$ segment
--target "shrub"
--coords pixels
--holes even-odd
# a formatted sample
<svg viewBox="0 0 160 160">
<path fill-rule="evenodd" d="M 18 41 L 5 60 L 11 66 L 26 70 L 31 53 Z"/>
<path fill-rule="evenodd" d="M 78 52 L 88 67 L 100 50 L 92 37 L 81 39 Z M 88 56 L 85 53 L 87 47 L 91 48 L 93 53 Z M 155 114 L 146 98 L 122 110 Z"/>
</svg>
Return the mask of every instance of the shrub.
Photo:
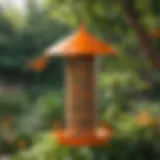
<svg viewBox="0 0 160 160">
<path fill-rule="evenodd" d="M 28 105 L 28 101 L 27 97 L 25 93 L 21 91 L 9 91 L 11 92 L 6 92 L 0 93 L 0 105 L 1 109 L 0 116 L 4 116 L 8 114 L 18 115 L 22 115 L 21 114 L 26 112 Z"/>
<path fill-rule="evenodd" d="M 31 111 L 29 119 L 30 119 L 31 123 L 37 122 L 37 124 L 35 124 L 35 128 L 36 126 L 39 127 L 41 129 L 48 129 L 53 127 L 55 122 L 60 121 L 62 121 L 64 116 L 64 106 L 63 101 L 62 94 L 59 90 L 59 92 L 55 91 L 56 92 L 49 92 L 45 93 L 40 97 L 38 98 L 33 110 Z"/>
<path fill-rule="evenodd" d="M 80 148 L 82 149 L 76 148 L 66 147 L 59 144 L 57 142 L 54 136 L 52 135 L 47 135 L 49 134 L 42 136 L 34 147 L 29 150 L 25 152 L 21 152 L 18 156 L 14 157 L 13 160 L 42 160 L 40 159 L 47 160 L 63 160 L 67 159 L 74 160 L 92 160 L 91 154 L 88 148 Z"/>
<path fill-rule="evenodd" d="M 159 159 L 160 155 L 160 146 L 159 148 L 160 140 L 160 133 L 157 127 L 156 120 L 154 125 L 144 125 L 144 123 L 141 124 L 139 122 L 137 125 L 137 117 L 139 117 L 139 114 L 131 115 L 124 113 L 119 112 L 121 116 L 119 116 L 116 123 L 117 124 L 113 123 L 113 128 L 114 134 L 111 141 L 104 146 L 100 147 L 92 147 L 86 148 L 84 147 L 80 148 L 76 148 L 66 147 L 62 145 L 58 144 L 58 142 L 50 135 L 44 135 L 37 139 L 37 143 L 29 150 L 19 154 L 13 160 L 42 160 L 40 159 L 47 160 L 64 160 L 68 159 L 79 160 L 83 159 L 86 160 L 102 160 L 106 159 L 111 160 L 153 160 Z M 148 119 L 145 121 L 148 122 Z M 143 113 L 142 116 L 143 118 Z M 144 122 L 144 118 L 143 121 Z"/>
<path fill-rule="evenodd" d="M 18 141 L 20 141 L 20 137 L 25 136 L 25 137 L 28 136 L 25 132 L 27 131 L 25 130 L 22 131 L 21 126 L 23 126 L 25 125 L 20 123 L 23 116 L 27 115 L 30 109 L 29 107 L 30 107 L 27 97 L 25 93 L 21 91 L 11 91 L 9 92 L 5 92 L 0 94 L 0 138 L 0 153 L 12 153 L 22 148 L 18 147 Z M 27 138 L 23 139 L 25 142 L 26 143 L 25 146 L 26 147 L 30 146 L 31 142 L 31 138 L 25 139 Z"/>
</svg>

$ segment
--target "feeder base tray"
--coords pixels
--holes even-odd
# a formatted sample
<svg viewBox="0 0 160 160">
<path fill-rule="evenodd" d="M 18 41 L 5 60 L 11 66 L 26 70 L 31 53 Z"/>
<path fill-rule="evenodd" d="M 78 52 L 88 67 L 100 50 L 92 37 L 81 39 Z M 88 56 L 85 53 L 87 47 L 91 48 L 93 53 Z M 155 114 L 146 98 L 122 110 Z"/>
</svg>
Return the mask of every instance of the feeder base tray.
<svg viewBox="0 0 160 160">
<path fill-rule="evenodd" d="M 94 146 L 105 145 L 107 141 L 111 139 L 111 130 L 109 128 L 103 127 L 102 128 L 98 128 L 91 132 L 86 135 L 76 136 L 74 136 L 66 130 L 62 130 L 56 131 L 56 135 L 59 142 L 64 145 L 75 146 Z"/>
</svg>

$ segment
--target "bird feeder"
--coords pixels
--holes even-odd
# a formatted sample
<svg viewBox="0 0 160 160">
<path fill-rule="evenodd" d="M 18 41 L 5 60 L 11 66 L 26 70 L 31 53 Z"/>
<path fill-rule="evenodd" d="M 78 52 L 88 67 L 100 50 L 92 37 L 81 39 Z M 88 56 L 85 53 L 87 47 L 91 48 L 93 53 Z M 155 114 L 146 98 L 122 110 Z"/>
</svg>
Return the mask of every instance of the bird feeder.
<svg viewBox="0 0 160 160">
<path fill-rule="evenodd" d="M 116 55 L 116 52 L 110 44 L 102 42 L 89 33 L 83 25 L 75 33 L 65 39 L 50 47 L 46 51 L 44 56 L 38 60 L 33 62 L 31 66 L 36 69 L 41 69 L 47 65 L 46 61 L 52 57 L 57 56 L 66 57 L 65 76 L 66 89 L 65 102 L 65 119 L 66 125 L 65 129 L 60 129 L 56 131 L 56 135 L 60 143 L 67 145 L 74 146 L 88 146 L 101 145 L 105 144 L 107 140 L 111 139 L 111 129 L 108 127 L 99 126 L 98 119 L 98 113 L 96 105 L 96 60 L 96 56 L 100 56 L 106 54 L 111 56 Z"/>
</svg>

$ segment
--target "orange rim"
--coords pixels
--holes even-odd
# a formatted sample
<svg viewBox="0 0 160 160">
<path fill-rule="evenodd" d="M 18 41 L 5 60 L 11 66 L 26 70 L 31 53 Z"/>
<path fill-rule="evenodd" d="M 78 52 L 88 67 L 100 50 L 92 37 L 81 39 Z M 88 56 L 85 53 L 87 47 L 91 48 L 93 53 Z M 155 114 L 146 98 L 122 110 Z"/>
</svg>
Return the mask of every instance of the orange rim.
<svg viewBox="0 0 160 160">
<path fill-rule="evenodd" d="M 109 128 L 105 128 L 105 127 L 103 128 L 97 128 L 96 130 L 89 133 L 85 135 L 79 136 L 78 137 L 74 136 L 67 132 L 69 131 L 65 130 L 61 130 L 56 132 L 56 135 L 59 142 L 64 145 L 77 146 L 94 146 L 105 145 L 110 139 L 111 141 L 112 134 L 111 130 Z"/>
</svg>

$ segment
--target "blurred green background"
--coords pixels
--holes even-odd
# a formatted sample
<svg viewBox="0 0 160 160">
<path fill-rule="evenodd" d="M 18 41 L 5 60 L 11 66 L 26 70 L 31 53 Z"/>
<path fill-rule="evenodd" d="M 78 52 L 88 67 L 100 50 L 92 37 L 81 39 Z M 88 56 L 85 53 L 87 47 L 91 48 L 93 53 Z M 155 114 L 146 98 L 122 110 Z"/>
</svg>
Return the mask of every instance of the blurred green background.
<svg viewBox="0 0 160 160">
<path fill-rule="evenodd" d="M 120 0 L 86 0 L 82 1 L 70 0 L 0 0 L 0 156 L 0 160 L 4 158 L 16 160 L 98 160 L 160 160 L 160 74 L 153 65 L 150 59 L 143 55 L 138 36 L 133 28 L 127 24 L 127 20 Z M 75 29 L 82 23 L 86 23 L 88 29 L 98 37 L 109 42 L 115 46 L 120 54 L 116 57 L 107 57 L 99 58 L 100 64 L 100 69 L 98 75 L 98 89 L 100 117 L 101 122 L 112 126 L 114 133 L 112 140 L 102 147 L 89 147 L 75 148 L 63 146 L 57 142 L 54 136 L 54 129 L 59 121 L 63 124 L 64 118 L 63 110 L 64 106 L 64 77 L 63 73 L 64 63 L 65 59 L 53 59 L 45 70 L 41 72 L 35 72 L 27 67 L 28 62 L 34 58 L 43 54 L 44 50 L 53 43 L 64 37 Z M 160 26 L 159 22 L 160 8 L 160 0 L 135 0 L 135 7 L 139 14 L 140 23 L 143 24 L 149 35 L 152 30 Z M 159 53 L 160 50 L 159 45 L 160 39 L 156 38 L 152 38 L 152 47 Z"/>
</svg>

